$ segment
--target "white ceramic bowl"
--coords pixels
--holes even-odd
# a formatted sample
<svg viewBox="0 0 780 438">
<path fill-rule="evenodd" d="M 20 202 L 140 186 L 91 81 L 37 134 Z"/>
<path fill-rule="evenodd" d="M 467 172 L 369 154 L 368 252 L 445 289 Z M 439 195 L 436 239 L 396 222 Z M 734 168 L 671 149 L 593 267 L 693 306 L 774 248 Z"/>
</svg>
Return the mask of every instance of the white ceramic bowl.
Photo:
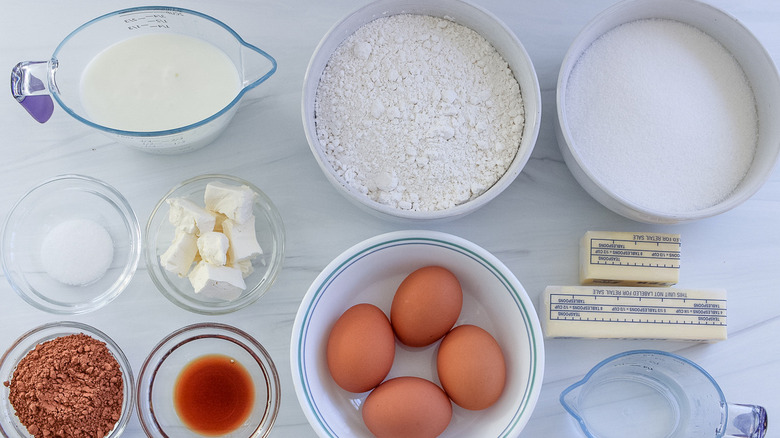
<svg viewBox="0 0 780 438">
<path fill-rule="evenodd" d="M 710 5 L 693 0 L 628 0 L 612 6 L 591 20 L 574 40 L 563 60 L 557 84 L 557 115 L 556 132 L 559 145 L 566 163 L 575 178 L 590 195 L 612 211 L 639 222 L 668 224 L 689 222 L 723 213 L 737 206 L 752 196 L 765 182 L 772 172 L 780 151 L 780 125 L 774 122 L 780 119 L 780 79 L 771 57 L 751 32 L 734 17 Z M 645 207 L 643 203 L 615 194 L 615 187 L 609 187 L 585 161 L 571 133 L 567 116 L 566 92 L 570 75 L 576 63 L 586 49 L 603 34 L 622 24 L 646 18 L 670 19 L 689 24 L 703 31 L 721 43 L 733 55 L 744 71 L 752 87 L 756 101 L 759 126 L 757 150 L 752 164 L 744 178 L 732 193 L 716 205 L 698 210 L 679 212 L 660 211 Z M 637 172 L 643 171 L 643 166 L 637 165 Z"/>
<path fill-rule="evenodd" d="M 284 258 L 285 230 L 280 214 L 268 196 L 254 185 L 242 179 L 228 175 L 206 174 L 189 179 L 176 186 L 163 196 L 152 212 L 146 226 L 144 258 L 152 280 L 162 294 L 172 302 L 185 309 L 196 313 L 214 315 L 232 312 L 252 304 L 269 290 L 281 270 Z M 236 186 L 247 185 L 258 195 L 253 206 L 256 237 L 264 253 L 253 260 L 253 273 L 244 279 L 247 287 L 237 299 L 231 301 L 227 301 L 198 296 L 194 291 L 189 279 L 168 271 L 160 264 L 160 257 L 170 245 L 175 235 L 175 228 L 168 220 L 169 210 L 168 199 L 177 198 L 185 198 L 203 207 L 205 188 L 211 182 L 219 182 Z"/>
<path fill-rule="evenodd" d="M 411 0 L 379 0 L 356 10 L 330 29 L 320 42 L 311 59 L 304 77 L 302 105 L 302 116 L 305 133 L 314 156 L 327 179 L 348 199 L 363 209 L 382 218 L 406 221 L 431 221 L 457 218 L 474 211 L 496 197 L 511 184 L 520 173 L 530 157 L 538 135 L 541 116 L 541 95 L 536 74 L 531 60 L 521 43 L 510 29 L 494 15 L 484 9 L 459 0 L 432 0 L 423 2 Z M 447 209 L 430 211 L 403 210 L 372 200 L 339 177 L 328 160 L 323 146 L 318 139 L 315 122 L 315 99 L 320 78 L 331 56 L 338 46 L 358 29 L 374 19 L 402 13 L 445 17 L 477 32 L 494 46 L 509 65 L 520 86 L 525 114 L 525 123 L 518 152 L 504 175 L 491 187 L 476 198 Z M 344 121 L 349 124 L 357 121 Z"/>
<path fill-rule="evenodd" d="M 530 418 L 541 389 L 544 366 L 543 340 L 538 318 L 531 301 L 520 283 L 510 270 L 486 250 L 461 238 L 440 232 L 411 230 L 383 234 L 357 244 L 334 259 L 317 277 L 303 299 L 296 316 L 291 339 L 291 364 L 293 380 L 298 400 L 309 422 L 320 437 L 371 437 L 362 420 L 361 407 L 368 393 L 352 394 L 338 387 L 329 374 L 325 356 L 327 340 L 331 327 L 342 313 L 354 304 L 365 302 L 374 303 L 388 315 L 393 296 L 400 282 L 416 268 L 432 264 L 443 266 L 453 272 L 461 283 L 464 295 L 463 310 L 455 325 L 475 324 L 490 332 L 502 347 L 507 367 L 507 380 L 505 390 L 496 404 L 482 411 L 468 411 L 453 404 L 453 419 L 442 436 L 496 437 L 517 436 Z M 425 378 L 439 384 L 435 369 L 435 357 L 439 342 L 420 349 L 405 347 L 396 340 L 396 354 L 393 366 L 387 378 L 409 375 Z"/>
<path fill-rule="evenodd" d="M 126 199 L 114 188 L 102 181 L 82 175 L 63 175 L 46 180 L 29 191 L 13 206 L 5 222 L 2 237 L 2 265 L 7 279 L 15 291 L 28 303 L 39 309 L 58 314 L 78 314 L 92 311 L 106 305 L 119 296 L 133 278 L 140 258 L 141 248 L 141 235 L 139 223 L 132 208 Z M 41 252 L 47 235 L 57 226 L 71 220 L 89 220 L 103 227 L 109 233 L 113 246 L 112 261 L 106 272 L 100 278 L 85 284 L 72 285 L 62 282 L 63 273 L 48 274 L 46 269 L 51 267 L 43 262 Z"/>
</svg>

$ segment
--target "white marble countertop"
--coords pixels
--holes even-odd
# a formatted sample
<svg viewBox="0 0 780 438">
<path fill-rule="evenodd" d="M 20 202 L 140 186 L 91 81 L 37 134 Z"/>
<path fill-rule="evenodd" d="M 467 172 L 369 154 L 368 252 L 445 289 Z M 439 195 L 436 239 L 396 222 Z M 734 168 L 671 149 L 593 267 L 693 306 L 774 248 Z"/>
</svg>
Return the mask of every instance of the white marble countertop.
<svg viewBox="0 0 780 438">
<path fill-rule="evenodd" d="M 246 40 L 264 49 L 278 59 L 279 69 L 272 78 L 248 94 L 227 131 L 213 145 L 179 157 L 149 155 L 116 144 L 67 116 L 58 106 L 50 122 L 40 126 L 7 94 L 0 102 L 0 216 L 5 217 L 20 195 L 42 180 L 63 173 L 79 173 L 101 179 L 116 187 L 129 201 L 143 225 L 160 196 L 180 181 L 204 173 L 225 173 L 247 179 L 265 191 L 279 208 L 287 229 L 286 256 L 282 272 L 270 292 L 248 308 L 221 317 L 204 317 L 178 308 L 156 291 L 142 262 L 127 290 L 110 305 L 88 314 L 67 318 L 90 324 L 106 332 L 123 348 L 136 374 L 151 348 L 169 332 L 193 322 L 214 321 L 231 324 L 254 335 L 269 351 L 278 368 L 283 386 L 281 408 L 272 437 L 314 437 L 294 394 L 289 361 L 290 332 L 298 306 L 309 285 L 330 260 L 355 243 L 378 234 L 408 227 L 373 217 L 354 206 L 326 182 L 307 145 L 300 117 L 301 86 L 307 63 L 317 43 L 333 24 L 366 1 L 354 0 L 315 1 L 191 0 L 186 2 L 166 0 L 160 3 L 200 10 L 229 24 Z M 515 273 L 534 301 L 547 285 L 577 283 L 578 240 L 586 230 L 678 232 L 684 241 L 679 287 L 728 289 L 729 295 L 729 340 L 712 345 L 660 341 L 546 340 L 546 366 L 541 397 L 522 437 L 577 437 L 579 433 L 557 400 L 560 392 L 608 355 L 639 347 L 674 351 L 700 364 L 717 379 L 730 402 L 762 404 L 772 417 L 780 411 L 780 341 L 780 296 L 777 276 L 780 260 L 780 169 L 748 202 L 720 216 L 685 225 L 653 226 L 637 223 L 614 214 L 595 201 L 577 184 L 564 164 L 553 134 L 556 80 L 560 63 L 569 44 L 585 23 L 615 0 L 560 0 L 538 1 L 480 0 L 476 2 L 503 19 L 524 44 L 535 65 L 542 91 L 543 115 L 541 131 L 531 159 L 511 187 L 479 211 L 453 222 L 415 227 L 439 230 L 463 237 L 491 251 Z M 115 9 L 149 3 L 145 1 L 108 2 L 85 0 L 75 4 L 41 0 L 32 9 L 29 2 L 5 2 L 0 20 L 0 71 L 8 73 L 18 61 L 47 59 L 64 36 L 85 21 Z M 780 1 L 709 0 L 736 17 L 754 32 L 776 62 L 780 61 Z M 28 306 L 4 280 L 0 284 L 0 349 L 4 350 L 24 332 L 43 323 L 63 319 Z M 125 436 L 143 436 L 135 413 Z"/>
</svg>

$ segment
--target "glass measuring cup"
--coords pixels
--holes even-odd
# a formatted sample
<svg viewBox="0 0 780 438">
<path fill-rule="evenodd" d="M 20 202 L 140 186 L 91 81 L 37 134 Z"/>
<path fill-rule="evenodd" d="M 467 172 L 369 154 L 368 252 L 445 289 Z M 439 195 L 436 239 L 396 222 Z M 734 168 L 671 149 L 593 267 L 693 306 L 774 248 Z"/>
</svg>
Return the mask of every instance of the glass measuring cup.
<svg viewBox="0 0 780 438">
<path fill-rule="evenodd" d="M 270 77 L 276 70 L 277 64 L 274 58 L 259 48 L 247 43 L 230 27 L 208 15 L 187 9 L 155 6 L 124 9 L 100 16 L 82 25 L 68 35 L 57 47 L 48 61 L 25 61 L 15 65 L 11 75 L 11 92 L 18 102 L 40 123 L 46 122 L 54 112 L 53 98 L 63 110 L 79 121 L 106 134 L 118 142 L 146 152 L 173 154 L 190 151 L 209 144 L 223 131 L 237 110 L 238 103 L 245 93 Z M 97 55 L 114 44 L 132 37 L 158 33 L 177 34 L 193 37 L 211 44 L 225 53 L 235 66 L 240 80 L 237 95 L 224 107 L 210 116 L 188 125 L 159 131 L 127 131 L 102 125 L 87 113 L 81 99 L 81 81 L 84 70 Z"/>
<path fill-rule="evenodd" d="M 764 407 L 727 403 L 721 389 L 712 377 L 701 367 L 687 359 L 668 352 L 649 350 L 634 350 L 615 355 L 599 363 L 581 380 L 565 389 L 560 396 L 560 401 L 564 407 L 576 420 L 588 438 L 613 438 L 630 436 L 634 438 L 685 438 L 700 437 L 705 438 L 738 437 L 761 438 L 765 436 L 767 425 L 767 415 Z"/>
</svg>

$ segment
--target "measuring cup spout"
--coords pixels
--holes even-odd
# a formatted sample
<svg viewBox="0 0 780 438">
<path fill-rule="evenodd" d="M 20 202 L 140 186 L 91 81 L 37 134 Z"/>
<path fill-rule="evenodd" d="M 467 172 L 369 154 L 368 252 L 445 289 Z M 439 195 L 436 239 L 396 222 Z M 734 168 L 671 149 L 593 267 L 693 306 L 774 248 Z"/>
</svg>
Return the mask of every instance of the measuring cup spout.
<svg viewBox="0 0 780 438">
<path fill-rule="evenodd" d="M 270 55 L 261 49 L 245 42 L 241 43 L 242 72 L 243 86 L 245 91 L 255 87 L 273 75 L 277 68 L 277 61 Z"/>
<path fill-rule="evenodd" d="M 762 406 L 739 404 L 729 404 L 727 406 L 727 420 L 725 430 L 724 438 L 761 438 L 765 437 L 768 423 L 766 410 Z"/>
<path fill-rule="evenodd" d="M 587 381 L 587 377 L 566 388 L 560 395 L 559 400 L 564 408 L 578 423 L 581 428 L 587 433 L 587 427 L 581 414 L 578 401 L 581 390 L 582 392 L 582 387 Z"/>
<path fill-rule="evenodd" d="M 48 90 L 49 79 L 53 73 L 53 69 L 48 61 L 24 61 L 19 63 L 12 69 L 11 78 L 11 92 L 13 96 L 27 111 L 34 119 L 40 123 L 44 123 L 49 120 L 53 112 L 54 107 L 53 102 Z"/>
</svg>

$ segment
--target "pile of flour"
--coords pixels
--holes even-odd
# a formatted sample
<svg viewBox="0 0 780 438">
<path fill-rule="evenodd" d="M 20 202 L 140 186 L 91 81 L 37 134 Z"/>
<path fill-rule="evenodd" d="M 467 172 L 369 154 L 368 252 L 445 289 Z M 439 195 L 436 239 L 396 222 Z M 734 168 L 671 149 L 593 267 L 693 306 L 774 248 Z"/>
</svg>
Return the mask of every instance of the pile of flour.
<svg viewBox="0 0 780 438">
<path fill-rule="evenodd" d="M 431 211 L 447 209 L 475 198 L 492 186 L 504 174 L 518 151 L 524 123 L 524 111 L 520 88 L 507 63 L 485 39 L 472 30 L 449 20 L 430 16 L 402 14 L 377 19 L 363 26 L 341 44 L 333 54 L 322 74 L 315 98 L 316 132 L 331 165 L 344 182 L 376 201 L 402 210 Z"/>
</svg>

